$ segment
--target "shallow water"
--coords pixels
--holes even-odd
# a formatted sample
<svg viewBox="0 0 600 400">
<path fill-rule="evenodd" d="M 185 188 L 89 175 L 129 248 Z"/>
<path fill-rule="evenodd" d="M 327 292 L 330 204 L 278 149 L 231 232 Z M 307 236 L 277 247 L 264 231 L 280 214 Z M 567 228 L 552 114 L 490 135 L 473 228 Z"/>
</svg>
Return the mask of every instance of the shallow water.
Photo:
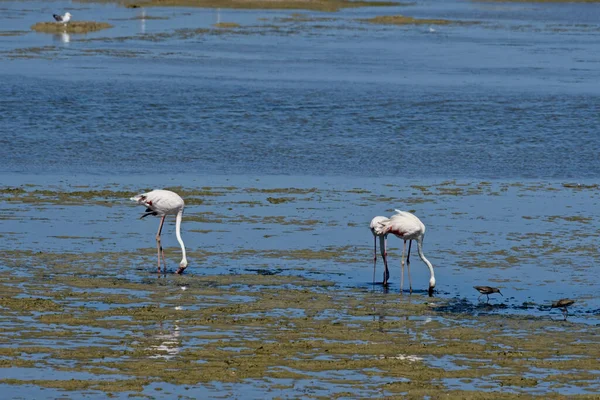
<svg viewBox="0 0 600 400">
<path fill-rule="evenodd" d="M 600 145 L 596 131 L 599 87 L 597 45 L 600 27 L 593 17 L 594 4 L 537 5 L 458 2 L 422 2 L 413 7 L 355 9 L 336 13 L 301 13 L 308 18 L 330 17 L 335 20 L 300 23 L 281 20 L 294 14 L 288 11 L 217 10 L 180 8 L 133 9 L 90 3 L 3 2 L 2 31 L 25 31 L 35 22 L 47 20 L 52 10 L 73 9 L 78 18 L 112 22 L 116 28 L 84 35 L 71 35 L 67 44 L 50 34 L 28 33 L 17 36 L 0 36 L 3 71 L 0 130 L 4 171 L 40 173 L 139 174 L 178 172 L 205 174 L 267 174 L 410 177 L 580 179 L 597 177 L 600 171 L 596 150 Z M 381 26 L 356 22 L 361 18 L 398 13 L 424 17 L 441 17 L 480 24 L 440 26 L 431 34 L 426 26 Z M 224 32 L 211 27 L 216 21 L 240 23 L 241 29 Z M 209 33 L 191 34 L 181 29 L 209 29 Z M 142 14 L 169 19 L 133 20 Z"/>
<path fill-rule="evenodd" d="M 463 397 L 481 391 L 547 396 L 598 393 L 598 369 L 589 360 L 598 359 L 599 289 L 598 150 L 598 25 L 594 4 L 530 4 L 422 1 L 411 6 L 344 10 L 336 13 L 178 8 L 127 9 L 110 4 L 25 1 L 0 2 L 0 160 L 0 241 L 1 258 L 0 387 L 16 398 L 136 396 L 155 398 L 290 397 L 417 396 L 455 391 Z M 386 290 L 373 281 L 373 239 L 367 227 L 373 215 L 391 215 L 396 208 L 415 212 L 428 227 L 423 250 L 436 269 L 436 297 L 426 298 L 428 271 L 415 253 L 411 265 L 413 296 L 399 295 L 401 241 L 388 238 L 392 285 Z M 190 265 L 185 275 L 157 277 L 154 236 L 158 220 L 137 219 L 143 210 L 130 204 L 128 196 L 156 187 L 173 187 L 187 199 L 183 230 Z M 111 22 L 115 28 L 85 35 L 51 35 L 27 31 L 31 25 L 68 9 L 77 19 Z M 428 26 L 381 26 L 362 23 L 358 19 L 399 13 L 422 18 L 446 18 L 475 24 Z M 162 233 L 170 273 L 177 265 L 180 254 L 170 220 Z M 497 285 L 505 295 L 479 301 L 474 285 Z M 576 298 L 565 323 L 559 310 L 548 308 L 553 299 Z M 236 22 L 242 27 L 230 31 L 213 28 L 216 22 Z M 109 384 L 113 378 L 130 381 L 125 388 Z M 377 260 L 376 282 L 381 282 L 382 262 Z"/>
</svg>

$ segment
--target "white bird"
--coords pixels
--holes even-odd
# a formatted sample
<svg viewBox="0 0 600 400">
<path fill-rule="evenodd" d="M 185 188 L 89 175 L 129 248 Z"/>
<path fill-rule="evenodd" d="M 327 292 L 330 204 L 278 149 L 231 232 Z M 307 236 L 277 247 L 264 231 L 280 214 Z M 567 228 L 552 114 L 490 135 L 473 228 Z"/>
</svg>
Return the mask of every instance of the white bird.
<svg viewBox="0 0 600 400">
<path fill-rule="evenodd" d="M 410 291 L 412 294 L 412 286 L 410 274 L 410 251 L 412 240 L 416 240 L 418 247 L 418 254 L 421 259 L 427 266 L 430 272 L 429 289 L 429 296 L 433 296 L 433 290 L 436 283 L 434 275 L 434 270 L 432 265 L 425 257 L 422 250 L 422 245 L 425 232 L 425 226 L 418 217 L 408 212 L 396 210 L 396 214 L 389 218 L 387 222 L 380 223 L 374 230 L 379 235 L 391 233 L 403 240 L 404 242 L 401 264 L 401 285 L 400 290 L 402 294 L 403 286 L 404 256 L 406 249 L 406 242 L 409 241 L 408 255 L 406 261 L 408 272 Z"/>
<path fill-rule="evenodd" d="M 389 272 L 387 262 L 387 247 L 386 249 L 387 234 L 377 234 L 376 229 L 379 225 L 381 223 L 388 221 L 387 217 L 380 216 L 376 216 L 371 220 L 370 225 L 370 229 L 373 235 L 374 239 L 374 263 L 373 278 L 373 282 L 375 282 L 375 274 L 377 255 L 376 248 L 377 250 L 377 238 L 379 238 L 380 244 L 380 250 L 383 260 L 385 268 L 383 279 L 383 284 L 385 287 L 388 283 L 389 276 Z"/>
<path fill-rule="evenodd" d="M 186 257 L 186 252 L 184 243 L 181 238 L 180 230 L 184 206 L 184 200 L 177 194 L 168 190 L 154 190 L 150 192 L 141 194 L 129 199 L 135 202 L 146 207 L 146 211 L 139 219 L 143 218 L 149 215 L 160 216 L 161 219 L 156 238 L 158 254 L 158 271 L 160 274 L 161 268 L 160 263 L 162 254 L 163 261 L 165 265 L 164 269 L 166 273 L 166 263 L 160 237 L 164 222 L 167 215 L 176 215 L 176 236 L 182 251 L 182 259 L 176 273 L 179 274 L 184 271 L 188 264 Z"/>
<path fill-rule="evenodd" d="M 54 19 L 58 22 L 61 22 L 65 24 L 66 25 L 70 20 L 72 15 L 68 12 L 67 12 L 62 16 L 55 14 L 53 14 Z"/>
</svg>

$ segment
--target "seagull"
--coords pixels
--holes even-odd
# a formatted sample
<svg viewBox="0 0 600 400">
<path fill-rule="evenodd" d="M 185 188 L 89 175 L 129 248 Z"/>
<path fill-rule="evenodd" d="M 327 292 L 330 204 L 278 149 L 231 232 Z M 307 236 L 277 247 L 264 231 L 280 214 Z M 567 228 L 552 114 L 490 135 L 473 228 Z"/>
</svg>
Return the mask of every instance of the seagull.
<svg viewBox="0 0 600 400">
<path fill-rule="evenodd" d="M 552 302 L 551 308 L 560 308 L 563 313 L 564 319 L 566 321 L 568 315 L 568 311 L 567 307 L 572 306 L 570 305 L 574 304 L 575 300 L 564 298 L 566 299 L 561 299 L 557 301 Z"/>
<path fill-rule="evenodd" d="M 61 22 L 66 25 L 70 20 L 71 18 L 71 14 L 68 12 L 67 12 L 62 16 L 55 14 L 53 14 L 54 19 L 58 22 Z"/>
<path fill-rule="evenodd" d="M 486 295 L 487 299 L 488 304 L 489 302 L 489 295 L 494 293 L 498 293 L 503 296 L 499 289 L 494 287 L 486 286 L 474 286 L 475 289 L 481 293 L 482 294 L 478 297 L 478 301 L 481 296 Z"/>
</svg>

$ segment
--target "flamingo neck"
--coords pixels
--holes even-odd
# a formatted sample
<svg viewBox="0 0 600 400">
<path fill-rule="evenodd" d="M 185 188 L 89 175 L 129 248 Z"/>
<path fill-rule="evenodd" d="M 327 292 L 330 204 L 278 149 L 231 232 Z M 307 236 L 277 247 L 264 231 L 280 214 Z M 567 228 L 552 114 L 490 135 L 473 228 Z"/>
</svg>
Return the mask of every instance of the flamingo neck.
<svg viewBox="0 0 600 400">
<path fill-rule="evenodd" d="M 432 265 L 426 257 L 424 256 L 422 248 L 422 243 L 423 239 L 421 235 L 421 237 L 417 239 L 418 251 L 419 256 L 421 259 L 427 266 L 430 272 L 430 276 L 429 287 L 431 292 L 434 287 L 435 287 L 436 282 L 434 274 L 434 269 Z"/>
<path fill-rule="evenodd" d="M 180 265 L 185 266 L 187 266 L 186 252 L 184 243 L 181 237 L 181 232 L 180 234 L 183 210 L 181 210 L 177 213 L 176 218 L 176 237 L 181 247 L 182 253 L 182 259 Z"/>
</svg>

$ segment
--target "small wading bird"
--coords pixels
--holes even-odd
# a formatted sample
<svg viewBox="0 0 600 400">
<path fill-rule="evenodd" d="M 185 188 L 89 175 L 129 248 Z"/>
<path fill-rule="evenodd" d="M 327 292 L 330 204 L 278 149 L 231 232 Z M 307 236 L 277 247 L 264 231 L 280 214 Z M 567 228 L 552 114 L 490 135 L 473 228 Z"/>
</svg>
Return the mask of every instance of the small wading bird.
<svg viewBox="0 0 600 400">
<path fill-rule="evenodd" d="M 165 265 L 164 270 L 166 274 L 166 262 L 163 249 L 161 245 L 161 233 L 164 222 L 167 215 L 176 215 L 176 236 L 182 251 L 182 259 L 179 267 L 176 273 L 179 274 L 183 272 L 188 265 L 184 243 L 181 238 L 180 230 L 184 205 L 183 199 L 177 194 L 168 190 L 153 190 L 153 191 L 135 196 L 130 199 L 135 202 L 146 207 L 146 212 L 139 218 L 141 219 L 149 215 L 152 215 L 161 217 L 160 223 L 156 237 L 158 256 L 158 271 L 160 274 L 161 268 L 161 255 Z"/>
<path fill-rule="evenodd" d="M 481 293 L 479 297 L 478 296 L 478 300 L 484 295 L 486 295 L 487 299 L 488 304 L 489 302 L 489 295 L 494 293 L 498 293 L 502 296 L 503 296 L 499 289 L 494 287 L 486 286 L 474 286 L 475 289 Z"/>
<path fill-rule="evenodd" d="M 409 241 L 408 255 L 406 259 L 409 281 L 410 293 L 412 293 L 412 284 L 410 274 L 410 253 L 412 240 L 416 240 L 419 257 L 426 265 L 430 271 L 429 290 L 428 289 L 429 296 L 433 296 L 433 290 L 436 283 L 434 275 L 434 270 L 432 265 L 425 257 L 422 249 L 425 230 L 425 226 L 418 217 L 408 212 L 396 210 L 396 214 L 391 217 L 386 221 L 380 223 L 375 229 L 377 235 L 393 234 L 404 241 L 401 263 L 401 280 L 400 291 L 402 294 L 403 288 L 404 255 L 406 251 L 406 242 Z"/>
<path fill-rule="evenodd" d="M 387 262 L 387 250 L 386 248 L 387 234 L 380 234 L 376 233 L 376 227 L 381 223 L 388 221 L 388 217 L 379 216 L 375 216 L 371 221 L 370 225 L 370 229 L 373 235 L 374 239 L 374 262 L 373 279 L 373 283 L 375 283 L 375 272 L 377 256 L 376 247 L 377 249 L 377 238 L 379 238 L 380 244 L 380 250 L 383 260 L 385 268 L 383 278 L 383 284 L 385 287 L 388 283 L 389 276 L 389 272 Z"/>
<path fill-rule="evenodd" d="M 554 308 L 560 308 L 563 314 L 565 322 L 566 321 L 568 314 L 568 310 L 567 308 L 573 304 L 574 304 L 575 300 L 567 299 L 561 299 L 557 301 L 552 302 L 551 309 Z"/>
<path fill-rule="evenodd" d="M 71 14 L 68 12 L 67 12 L 62 16 L 55 14 L 53 14 L 53 18 L 58 22 L 62 22 L 65 25 L 69 22 L 71 18 Z"/>
</svg>

